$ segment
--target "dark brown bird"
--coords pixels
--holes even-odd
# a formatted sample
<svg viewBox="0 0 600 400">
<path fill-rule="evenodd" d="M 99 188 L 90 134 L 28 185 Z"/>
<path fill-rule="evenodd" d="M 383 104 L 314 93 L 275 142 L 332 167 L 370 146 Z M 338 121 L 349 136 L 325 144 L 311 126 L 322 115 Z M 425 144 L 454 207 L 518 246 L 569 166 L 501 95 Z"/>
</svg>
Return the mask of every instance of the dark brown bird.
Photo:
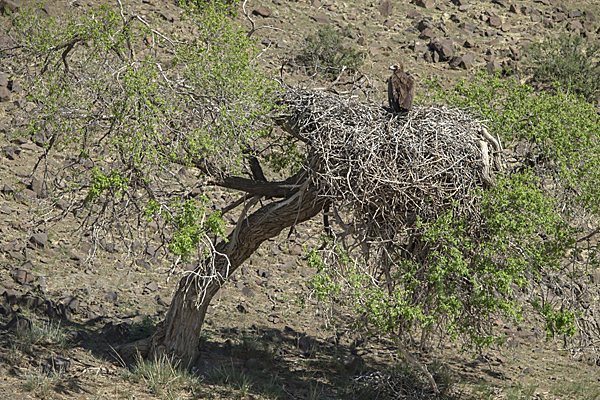
<svg viewBox="0 0 600 400">
<path fill-rule="evenodd" d="M 414 96 L 414 79 L 405 73 L 403 64 L 401 61 L 398 65 L 394 65 L 389 68 L 393 73 L 388 82 L 388 96 L 390 108 L 395 112 L 406 112 L 411 110 L 412 108 Z"/>
</svg>

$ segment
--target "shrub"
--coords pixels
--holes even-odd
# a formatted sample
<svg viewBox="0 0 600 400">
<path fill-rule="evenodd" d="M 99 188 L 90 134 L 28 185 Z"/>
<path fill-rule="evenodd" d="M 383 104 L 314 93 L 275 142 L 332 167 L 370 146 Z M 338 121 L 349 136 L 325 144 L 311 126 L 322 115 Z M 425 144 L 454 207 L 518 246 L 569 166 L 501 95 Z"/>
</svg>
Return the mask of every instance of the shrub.
<svg viewBox="0 0 600 400">
<path fill-rule="evenodd" d="M 328 78 L 332 78 L 338 75 L 344 66 L 351 71 L 359 69 L 362 65 L 365 59 L 366 53 L 343 45 L 343 36 L 331 26 L 328 25 L 319 29 L 316 35 L 309 35 L 306 39 L 304 46 L 301 50 L 300 54 L 296 57 L 296 62 L 305 67 L 311 72 L 317 74 L 321 74 Z"/>
<path fill-rule="evenodd" d="M 533 62 L 532 68 L 535 80 L 544 83 L 551 83 L 558 82 L 564 87 L 572 89 L 575 93 L 580 94 L 592 102 L 600 100 L 600 62 L 598 58 L 600 54 L 600 44 L 587 42 L 580 35 L 572 36 L 564 35 L 557 38 L 546 38 L 543 42 L 532 44 L 527 51 Z M 554 85 L 548 87 L 554 90 Z"/>
</svg>

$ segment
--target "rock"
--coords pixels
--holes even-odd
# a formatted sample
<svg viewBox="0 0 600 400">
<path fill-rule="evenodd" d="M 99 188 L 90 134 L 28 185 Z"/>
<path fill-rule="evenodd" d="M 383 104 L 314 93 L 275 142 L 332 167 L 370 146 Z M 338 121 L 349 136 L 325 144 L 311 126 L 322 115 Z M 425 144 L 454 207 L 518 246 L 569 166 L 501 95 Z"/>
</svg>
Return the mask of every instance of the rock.
<svg viewBox="0 0 600 400">
<path fill-rule="evenodd" d="M 18 334 L 25 335 L 31 330 L 32 325 L 31 321 L 21 316 L 17 315 L 11 319 L 5 327 L 6 330 L 10 332 L 14 332 Z"/>
<path fill-rule="evenodd" d="M 550 29 L 554 28 L 554 24 L 553 21 L 548 18 L 543 18 L 542 21 L 543 26 Z"/>
<path fill-rule="evenodd" d="M 436 37 L 431 40 L 429 44 L 429 48 L 436 53 L 439 57 L 439 61 L 448 61 L 452 58 L 454 54 L 454 50 L 452 40 L 448 39 L 440 38 Z M 435 61 L 435 55 L 434 58 Z"/>
<path fill-rule="evenodd" d="M 427 51 L 423 53 L 423 57 L 425 61 L 429 63 L 433 63 L 434 61 L 434 60 L 430 52 L 428 51 Z"/>
<path fill-rule="evenodd" d="M 23 92 L 23 88 L 17 81 L 13 80 L 9 80 L 8 83 L 7 87 L 11 92 L 19 94 Z"/>
<path fill-rule="evenodd" d="M 169 302 L 164 300 L 160 295 L 156 295 L 155 299 L 158 305 L 165 307 L 170 307 L 170 303 Z"/>
<path fill-rule="evenodd" d="M 511 13 L 518 14 L 519 11 L 517 6 L 513 4 L 511 4 L 509 10 Z"/>
<path fill-rule="evenodd" d="M 329 24 L 330 22 L 329 18 L 325 15 L 314 15 L 309 18 L 311 18 L 318 23 L 323 24 Z"/>
<path fill-rule="evenodd" d="M 352 354 L 344 358 L 344 367 L 346 370 L 353 371 L 360 367 L 362 363 L 363 362 L 361 357 L 357 355 Z"/>
<path fill-rule="evenodd" d="M 118 299 L 118 293 L 115 291 L 107 291 L 105 296 L 105 300 L 108 302 L 116 303 Z"/>
<path fill-rule="evenodd" d="M 501 29 L 503 32 L 507 32 L 510 31 L 511 27 L 512 27 L 510 23 L 507 21 L 506 21 L 502 24 Z"/>
<path fill-rule="evenodd" d="M 148 282 L 144 288 L 142 292 L 143 296 L 144 295 L 154 292 L 158 290 L 158 284 L 155 282 Z"/>
<path fill-rule="evenodd" d="M 363 37 L 362 36 L 358 38 L 357 43 L 358 44 L 361 46 L 366 46 L 367 44 L 367 40 Z"/>
<path fill-rule="evenodd" d="M 502 20 L 500 17 L 492 15 L 492 16 L 489 17 L 488 21 L 487 21 L 489 26 L 496 28 L 500 27 L 502 24 Z"/>
<path fill-rule="evenodd" d="M 23 285 L 29 285 L 34 282 L 34 276 L 28 271 L 21 269 L 16 269 L 11 272 L 11 275 L 12 273 L 14 279 L 18 284 Z"/>
<path fill-rule="evenodd" d="M 596 17 L 592 11 L 587 10 L 585 11 L 584 12 L 584 16 L 587 22 L 588 21 L 594 22 L 596 21 Z"/>
<path fill-rule="evenodd" d="M 39 248 L 44 248 L 46 245 L 48 241 L 48 237 L 46 233 L 39 233 L 32 236 L 31 235 L 30 241 L 32 244 Z"/>
<path fill-rule="evenodd" d="M 414 3 L 415 4 L 420 7 L 428 9 L 433 9 L 435 6 L 436 5 L 434 0 L 415 0 Z"/>
<path fill-rule="evenodd" d="M 2 86 L 1 88 L 0 86 L 0 102 L 10 102 L 11 100 L 11 94 L 9 90 L 6 86 Z"/>
<path fill-rule="evenodd" d="M 459 28 L 463 29 L 468 32 L 470 33 L 475 31 L 476 27 L 475 23 L 474 22 L 469 20 L 459 24 Z"/>
<path fill-rule="evenodd" d="M 289 254 L 295 256 L 303 254 L 303 251 L 301 246 L 297 244 L 296 244 L 292 246 L 289 251 Z"/>
<path fill-rule="evenodd" d="M 5 281 L 0 282 L 0 285 L 5 288 L 8 289 L 13 289 L 14 287 L 14 281 L 9 280 L 5 280 Z"/>
<path fill-rule="evenodd" d="M 556 12 L 553 16 L 553 20 L 558 23 L 565 21 L 567 18 L 566 14 L 565 14 L 561 12 Z"/>
<path fill-rule="evenodd" d="M 260 277 L 265 278 L 269 278 L 270 276 L 270 272 L 267 270 L 262 269 L 258 269 L 257 271 L 257 275 Z"/>
<path fill-rule="evenodd" d="M 303 335 L 298 338 L 298 347 L 302 350 L 307 351 L 305 350 L 310 350 L 311 346 L 311 344 L 310 340 L 305 336 Z"/>
<path fill-rule="evenodd" d="M 10 304 L 11 305 L 17 304 L 19 299 L 17 295 L 13 290 L 9 289 L 5 290 L 3 295 L 5 298 L 6 302 Z"/>
<path fill-rule="evenodd" d="M 469 52 L 467 53 L 461 57 L 461 61 L 458 66 L 464 69 L 469 69 L 473 67 L 475 62 L 475 55 L 473 52 Z"/>
<path fill-rule="evenodd" d="M 419 11 L 415 9 L 410 9 L 407 14 L 407 18 L 412 19 L 420 18 L 422 15 Z"/>
<path fill-rule="evenodd" d="M 250 370 L 257 369 L 255 368 L 259 367 L 260 363 L 256 358 L 249 358 L 244 364 L 245 368 L 249 369 Z"/>
<path fill-rule="evenodd" d="M 3 189 L 2 187 L 2 192 L 8 194 L 16 192 L 14 187 L 7 184 L 4 184 Z"/>
<path fill-rule="evenodd" d="M 272 14 L 272 12 L 270 8 L 264 5 L 261 5 L 256 9 L 252 11 L 252 14 L 262 16 L 260 17 L 266 18 L 270 17 Z"/>
<path fill-rule="evenodd" d="M 568 22 L 566 28 L 570 31 L 577 31 L 581 32 L 584 31 L 584 28 L 580 21 L 576 20 L 573 20 Z"/>
<path fill-rule="evenodd" d="M 381 14 L 382 16 L 387 17 L 393 15 L 393 4 L 388 0 L 384 0 L 377 8 L 377 9 Z"/>
<path fill-rule="evenodd" d="M 430 39 L 436 36 L 435 32 L 431 29 L 430 28 L 426 28 L 420 33 L 419 38 L 422 39 L 427 40 L 425 39 Z"/>
<path fill-rule="evenodd" d="M 384 21 L 383 26 L 387 27 L 388 28 L 392 28 L 395 24 L 396 23 L 392 20 L 388 19 Z"/>
<path fill-rule="evenodd" d="M 6 77 L 3 73 L 0 73 L 0 87 L 7 87 L 8 85 L 8 81 Z"/>
<path fill-rule="evenodd" d="M 60 301 L 64 306 L 68 308 L 71 313 L 75 314 L 79 313 L 80 305 L 80 301 L 76 298 L 71 296 L 67 296 Z"/>
<path fill-rule="evenodd" d="M 163 12 L 159 12 L 159 14 L 158 15 L 164 20 L 171 23 L 175 21 L 176 19 L 171 13 L 164 11 Z"/>
<path fill-rule="evenodd" d="M 506 0 L 492 0 L 492 4 L 493 3 L 497 4 L 505 8 L 508 8 L 508 1 Z"/>
<path fill-rule="evenodd" d="M 316 8 L 320 8 L 322 5 L 322 3 L 318 0 L 313 0 L 311 4 L 312 7 Z"/>
<path fill-rule="evenodd" d="M 494 75 L 495 72 L 501 69 L 501 66 L 499 62 L 494 59 L 486 64 L 486 68 L 488 75 Z"/>
<path fill-rule="evenodd" d="M 451 0 L 452 3 L 457 6 L 461 6 L 469 4 L 467 0 Z"/>
<path fill-rule="evenodd" d="M 241 302 L 241 303 L 237 305 L 236 309 L 241 313 L 247 313 L 249 312 L 247 304 L 245 302 Z"/>
<path fill-rule="evenodd" d="M 418 22 L 416 28 L 421 32 L 422 32 L 426 29 L 434 29 L 434 25 L 429 21 L 426 19 L 424 19 Z"/>
<path fill-rule="evenodd" d="M 533 14 L 532 12 L 531 17 L 531 21 L 535 23 L 540 22 L 541 18 L 542 17 L 538 14 Z"/>
<path fill-rule="evenodd" d="M 252 290 L 245 286 L 241 289 L 241 292 L 244 297 L 250 298 L 254 297 L 254 292 L 253 294 Z"/>
<path fill-rule="evenodd" d="M 569 10 L 568 15 L 569 18 L 577 18 L 581 17 L 582 14 L 581 11 L 577 10 Z"/>
<path fill-rule="evenodd" d="M 45 197 L 46 193 L 46 186 L 45 182 L 37 177 L 34 176 L 31 181 L 29 188 L 35 192 L 38 197 Z"/>
<path fill-rule="evenodd" d="M 468 39 L 464 42 L 463 46 L 466 48 L 474 48 L 476 46 L 476 42 L 472 39 Z"/>
<path fill-rule="evenodd" d="M 467 4 L 459 6 L 459 11 L 464 12 L 468 11 L 472 6 L 472 4 Z"/>
<path fill-rule="evenodd" d="M 2 205 L 0 208 L 0 212 L 4 214 L 10 215 L 13 211 L 11 208 L 6 205 Z"/>
<path fill-rule="evenodd" d="M 7 12 L 14 13 L 18 11 L 19 9 L 19 3 L 15 1 L 9 0 L 0 0 L 0 14 L 6 14 Z"/>
</svg>

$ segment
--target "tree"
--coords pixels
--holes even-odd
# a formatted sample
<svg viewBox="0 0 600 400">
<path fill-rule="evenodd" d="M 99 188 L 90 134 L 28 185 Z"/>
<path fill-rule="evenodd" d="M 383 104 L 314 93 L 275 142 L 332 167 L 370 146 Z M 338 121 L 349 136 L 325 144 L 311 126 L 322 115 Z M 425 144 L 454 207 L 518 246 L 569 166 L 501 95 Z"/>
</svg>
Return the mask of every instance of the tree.
<svg viewBox="0 0 600 400">
<path fill-rule="evenodd" d="M 279 86 L 259 73 L 251 40 L 232 25 L 217 2 L 187 5 L 185 17 L 195 28 L 193 38 L 161 33 L 141 17 L 104 7 L 62 22 L 38 17 L 35 10 L 15 15 L 10 33 L 20 45 L 9 51 L 15 72 L 26 77 L 30 100 L 37 104 L 29 132 L 46 140 L 46 155 L 60 148 L 77 155 L 59 169 L 40 161 L 48 184 L 48 210 L 39 223 L 48 224 L 76 211 L 83 230 L 90 229 L 98 247 L 109 234 L 128 244 L 143 235 L 151 222 L 171 255 L 174 267 L 186 266 L 167 315 L 150 338 L 134 345 L 141 353 L 165 352 L 194 360 L 198 354 L 198 343 L 206 309 L 224 281 L 266 240 L 330 207 L 336 225 L 322 250 L 312 250 L 308 261 L 320 271 L 310 281 L 320 299 L 350 303 L 369 325 L 392 335 L 409 360 L 405 336 L 417 330 L 425 341 L 430 335 L 450 334 L 478 347 L 497 341 L 489 325 L 496 316 L 518 317 L 528 303 L 547 318 L 549 332 L 559 334 L 581 333 L 580 340 L 588 340 L 595 333 L 593 310 L 579 300 L 593 291 L 577 258 L 581 251 L 571 216 L 585 207 L 583 218 L 598 214 L 597 191 L 598 122 L 592 108 L 575 96 L 535 94 L 527 87 L 511 81 L 481 80 L 460 86 L 447 101 L 460 106 L 477 105 L 476 111 L 491 122 L 489 128 L 472 113 L 446 106 L 424 105 L 405 115 L 392 115 L 371 102 L 358 102 L 328 94 Z M 209 185 L 241 191 L 239 200 L 220 210 L 211 210 L 204 193 Z M 236 228 L 225 238 L 221 215 L 243 204 Z M 194 188 L 183 183 L 178 172 L 182 166 L 193 168 L 199 176 Z M 505 165 L 502 143 L 515 143 L 517 158 Z M 545 300 L 550 289 L 566 300 L 561 309 Z M 262 169 L 265 165 L 287 178 L 268 182 Z M 596 267 L 596 249 L 592 247 L 585 252 L 586 268 Z M 60 199 L 70 205 L 64 212 L 51 206 Z M 519 295 L 538 284 L 529 299 Z M 589 240 L 597 230 L 587 231 L 584 236 Z"/>
</svg>

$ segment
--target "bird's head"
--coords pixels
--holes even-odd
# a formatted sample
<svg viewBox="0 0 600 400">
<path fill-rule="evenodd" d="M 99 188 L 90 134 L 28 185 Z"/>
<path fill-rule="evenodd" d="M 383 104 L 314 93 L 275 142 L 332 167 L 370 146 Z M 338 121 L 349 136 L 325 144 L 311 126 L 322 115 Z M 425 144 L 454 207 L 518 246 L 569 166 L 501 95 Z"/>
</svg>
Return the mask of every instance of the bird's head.
<svg viewBox="0 0 600 400">
<path fill-rule="evenodd" d="M 390 66 L 389 69 L 389 70 L 402 72 L 404 71 L 404 67 L 402 62 L 399 62 L 398 64 Z"/>
</svg>

